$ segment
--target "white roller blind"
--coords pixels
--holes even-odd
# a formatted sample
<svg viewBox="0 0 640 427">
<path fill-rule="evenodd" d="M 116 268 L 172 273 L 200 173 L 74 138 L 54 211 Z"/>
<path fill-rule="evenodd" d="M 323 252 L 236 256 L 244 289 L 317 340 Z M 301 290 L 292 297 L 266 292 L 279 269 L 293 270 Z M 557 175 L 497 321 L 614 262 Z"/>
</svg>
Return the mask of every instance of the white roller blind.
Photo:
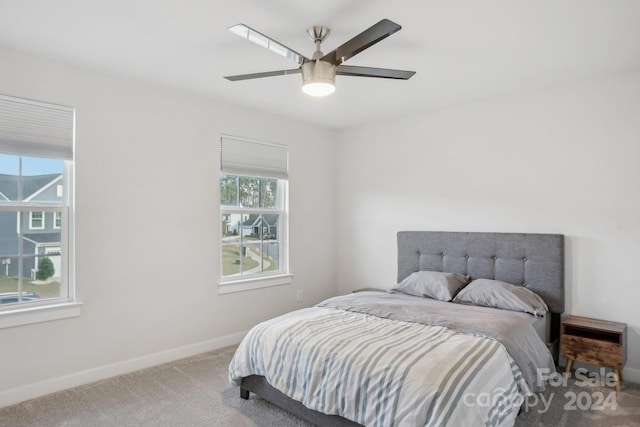
<svg viewBox="0 0 640 427">
<path fill-rule="evenodd" d="M 221 171 L 225 173 L 235 175 L 256 176 L 268 178 L 288 179 L 288 148 L 285 146 L 274 144 L 238 139 L 233 137 L 223 136 L 221 139 Z"/>
<path fill-rule="evenodd" d="M 0 95 L 0 152 L 8 154 L 24 155 L 28 156 L 61 158 L 71 160 L 73 157 L 74 125 L 75 116 L 73 108 L 44 103 L 7 96 Z"/>
</svg>

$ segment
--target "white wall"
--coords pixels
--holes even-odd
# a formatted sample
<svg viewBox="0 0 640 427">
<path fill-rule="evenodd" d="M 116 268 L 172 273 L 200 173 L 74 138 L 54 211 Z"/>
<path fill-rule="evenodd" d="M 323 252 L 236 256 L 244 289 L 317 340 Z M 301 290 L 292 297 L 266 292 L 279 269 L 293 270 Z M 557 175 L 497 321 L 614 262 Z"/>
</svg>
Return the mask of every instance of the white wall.
<svg viewBox="0 0 640 427">
<path fill-rule="evenodd" d="M 396 281 L 396 232 L 400 230 L 424 230 L 562 233 L 566 235 L 566 279 L 567 313 L 628 323 L 628 358 L 625 371 L 626 377 L 640 383 L 640 287 L 637 282 L 640 230 L 640 72 L 568 85 L 527 95 L 487 101 L 353 129 L 340 134 L 338 164 L 338 291 L 343 292 L 363 286 L 386 287 Z"/>
<path fill-rule="evenodd" d="M 194 95 L 59 64 L 7 50 L 0 50 L 0 93 L 72 106 L 77 108 L 76 195 L 76 246 L 77 296 L 84 302 L 81 317 L 0 330 L 0 367 L 0 406 L 72 385 L 236 342 L 255 322 L 310 304 L 335 294 L 334 232 L 335 136 L 332 132 L 265 114 L 215 102 Z M 219 138 L 222 133 L 287 144 L 290 149 L 291 270 L 295 276 L 291 285 L 219 296 L 216 289 L 219 275 L 219 207 L 218 200 Z M 304 289 L 304 302 L 296 303 L 296 289 Z"/>
<path fill-rule="evenodd" d="M 337 277 L 339 294 L 363 286 L 384 287 L 396 281 L 396 232 L 402 229 L 565 233 L 567 237 L 567 312 L 625 322 L 629 324 L 626 378 L 640 381 L 640 315 L 635 307 L 640 295 L 634 272 L 640 229 L 640 199 L 638 195 L 640 142 L 640 74 L 630 74 L 543 91 L 537 93 L 467 105 L 335 133 L 181 92 L 67 66 L 0 48 L 0 93 L 69 105 L 77 107 L 77 294 L 84 303 L 81 317 L 0 330 L 0 365 L 5 367 L 0 378 L 0 406 L 76 384 L 232 343 L 257 321 L 334 296 Z M 289 144 L 291 160 L 291 267 L 295 276 L 293 285 L 219 296 L 216 287 L 219 272 L 217 183 L 220 133 Z M 304 290 L 305 302 L 295 303 L 295 290 Z"/>
</svg>

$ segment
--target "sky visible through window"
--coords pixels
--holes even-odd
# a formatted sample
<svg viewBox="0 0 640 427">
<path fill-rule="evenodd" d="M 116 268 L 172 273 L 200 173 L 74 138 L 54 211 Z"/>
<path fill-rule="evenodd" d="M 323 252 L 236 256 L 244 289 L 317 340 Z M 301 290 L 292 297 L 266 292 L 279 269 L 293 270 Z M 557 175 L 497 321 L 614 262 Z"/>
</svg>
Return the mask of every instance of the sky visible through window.
<svg viewBox="0 0 640 427">
<path fill-rule="evenodd" d="M 51 174 L 58 174 L 62 173 L 63 167 L 63 160 L 57 159 L 38 158 L 30 157 L 22 157 L 22 175 L 27 176 Z M 20 156 L 0 154 L 0 174 L 13 175 L 18 175 L 19 171 L 19 160 Z"/>
</svg>

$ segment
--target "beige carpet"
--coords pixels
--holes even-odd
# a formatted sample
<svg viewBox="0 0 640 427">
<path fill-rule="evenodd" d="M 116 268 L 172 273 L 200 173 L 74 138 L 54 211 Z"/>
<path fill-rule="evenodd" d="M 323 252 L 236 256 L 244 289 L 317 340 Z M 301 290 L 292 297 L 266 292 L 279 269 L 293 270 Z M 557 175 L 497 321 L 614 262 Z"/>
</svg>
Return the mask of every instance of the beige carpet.
<svg viewBox="0 0 640 427">
<path fill-rule="evenodd" d="M 250 401 L 240 400 L 238 388 L 229 385 L 227 378 L 227 366 L 236 347 L 228 347 L 219 350 L 53 394 L 16 405 L 0 409 L 0 427 L 101 426 L 272 426 L 281 427 L 310 425 L 252 395 Z M 519 416 L 516 426 L 631 426 L 640 425 L 640 386 L 625 382 L 622 392 L 617 395 L 617 410 L 563 410 L 568 401 L 563 395 L 568 392 L 586 392 L 590 395 L 599 390 L 607 395 L 611 390 L 606 388 L 579 388 L 572 384 L 565 388 L 548 390 L 546 394 L 555 393 L 551 406 L 548 411 L 541 413 L 535 407 Z"/>
</svg>

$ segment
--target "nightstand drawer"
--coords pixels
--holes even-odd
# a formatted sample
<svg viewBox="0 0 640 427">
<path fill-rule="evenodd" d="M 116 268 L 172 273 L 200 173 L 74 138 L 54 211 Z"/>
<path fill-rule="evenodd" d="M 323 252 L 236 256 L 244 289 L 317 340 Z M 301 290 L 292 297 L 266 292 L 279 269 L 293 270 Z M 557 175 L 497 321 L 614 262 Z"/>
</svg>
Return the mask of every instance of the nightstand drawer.
<svg viewBox="0 0 640 427">
<path fill-rule="evenodd" d="M 606 341 L 578 336 L 563 334 L 561 337 L 561 353 L 569 358 L 596 365 L 607 366 L 622 366 L 624 363 L 624 353 L 622 344 L 615 342 Z"/>
</svg>

